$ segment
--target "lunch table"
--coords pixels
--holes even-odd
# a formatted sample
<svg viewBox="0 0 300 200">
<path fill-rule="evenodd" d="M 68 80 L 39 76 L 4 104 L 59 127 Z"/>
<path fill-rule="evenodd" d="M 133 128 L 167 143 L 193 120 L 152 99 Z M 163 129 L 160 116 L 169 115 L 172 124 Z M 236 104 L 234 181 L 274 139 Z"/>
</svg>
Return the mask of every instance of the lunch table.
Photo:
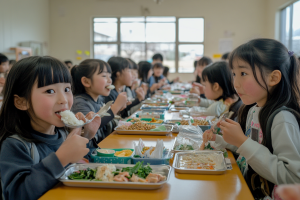
<svg viewBox="0 0 300 200">
<path fill-rule="evenodd" d="M 241 200 L 252 200 L 254 199 L 236 163 L 233 155 L 229 150 L 228 157 L 232 164 L 233 169 L 225 171 L 225 174 L 219 175 L 211 175 L 181 174 L 172 169 L 169 180 L 161 189 L 151 190 L 112 189 L 91 188 L 77 187 L 68 187 L 60 183 L 41 197 L 40 200 L 58 200 L 62 199 L 67 200 L 92 200 L 96 199 L 127 200 L 164 200 L 168 199 L 173 200 L 192 200 L 196 199 L 207 200 L 232 200 L 236 199 Z M 157 139 L 163 140 L 166 148 L 171 149 L 177 134 L 172 134 L 165 136 L 137 135 L 119 135 L 115 132 L 113 132 L 98 145 L 102 148 L 133 148 L 133 142 L 138 142 L 141 137 L 146 146 L 155 146 Z M 166 119 L 176 119 L 180 117 L 178 112 L 167 112 L 165 116 Z"/>
</svg>

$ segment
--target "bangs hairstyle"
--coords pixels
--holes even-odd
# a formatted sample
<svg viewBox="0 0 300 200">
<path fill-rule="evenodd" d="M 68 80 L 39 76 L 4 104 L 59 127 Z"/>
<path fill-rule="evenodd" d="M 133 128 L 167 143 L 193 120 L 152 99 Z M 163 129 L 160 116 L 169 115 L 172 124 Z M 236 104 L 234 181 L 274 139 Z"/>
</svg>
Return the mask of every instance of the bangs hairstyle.
<svg viewBox="0 0 300 200">
<path fill-rule="evenodd" d="M 151 62 L 150 64 L 148 61 L 141 61 L 138 63 L 139 69 L 138 71 L 139 77 L 142 81 L 142 82 L 147 83 L 148 81 L 148 73 L 152 68 Z"/>
<path fill-rule="evenodd" d="M 153 64 L 153 69 L 156 68 L 162 68 L 163 70 L 164 66 L 160 63 L 157 63 Z"/>
<path fill-rule="evenodd" d="M 255 39 L 236 48 L 229 56 L 229 63 L 231 70 L 233 67 L 233 63 L 238 59 L 242 60 L 250 65 L 255 79 L 259 85 L 267 91 L 267 99 L 266 103 L 262 108 L 259 114 L 259 122 L 263 133 L 265 133 L 267 121 L 271 114 L 277 109 L 283 106 L 291 108 L 295 110 L 294 114 L 299 124 L 300 120 L 299 114 L 300 110 L 299 105 L 300 93 L 298 76 L 299 78 L 299 68 L 297 65 L 297 61 L 295 56 L 290 56 L 288 53 L 288 49 L 281 43 L 275 40 L 269 39 Z M 281 73 L 281 79 L 279 83 L 270 90 L 269 91 L 264 77 L 275 70 L 279 70 Z M 248 112 L 251 107 L 257 103 L 241 107 L 238 120 L 245 133 L 245 126 Z M 264 83 L 259 83 L 257 76 L 257 72 L 261 74 Z M 266 141 L 265 134 L 263 134 L 263 139 L 262 144 L 266 145 Z"/>
<path fill-rule="evenodd" d="M 95 73 L 100 74 L 106 69 L 108 73 L 111 73 L 111 69 L 109 65 L 109 64 L 104 61 L 97 59 L 87 59 L 83 61 L 78 65 L 74 66 L 71 70 L 71 72 L 73 83 L 73 88 L 72 90 L 74 95 L 78 95 L 81 94 L 86 93 L 85 87 L 83 85 L 81 81 L 82 77 L 85 77 L 93 81 L 93 76 Z"/>
<path fill-rule="evenodd" d="M 31 135 L 32 130 L 30 122 L 31 118 L 28 110 L 24 111 L 17 109 L 14 104 L 14 95 L 18 95 L 20 97 L 25 99 L 29 104 L 29 108 L 32 112 L 32 106 L 31 95 L 34 84 L 37 82 L 37 87 L 39 88 L 50 85 L 58 83 L 71 83 L 71 76 L 67 68 L 63 63 L 56 59 L 48 56 L 43 57 L 37 56 L 32 56 L 21 60 L 14 64 L 9 73 L 5 83 L 3 91 L 4 95 L 3 102 L 0 112 L 0 143 L 2 143 L 7 137 L 11 135 L 16 134 L 28 141 L 34 141 Z"/>
<path fill-rule="evenodd" d="M 118 72 L 122 73 L 122 71 L 126 69 L 130 69 L 130 64 L 128 60 L 122 57 L 112 57 L 108 60 L 108 64 L 110 65 L 112 71 L 111 75 L 112 81 L 112 83 L 114 83 L 116 78 L 116 73 Z"/>
<path fill-rule="evenodd" d="M 202 77 L 203 81 L 207 81 L 211 83 L 211 84 L 218 83 L 221 88 L 222 88 L 223 92 L 222 96 L 215 100 L 217 100 L 231 98 L 233 98 L 236 93 L 236 92 L 233 85 L 233 80 L 232 73 L 229 67 L 227 62 L 223 61 L 219 61 L 209 65 L 205 67 L 202 73 Z"/>
<path fill-rule="evenodd" d="M 199 59 L 197 64 L 200 66 L 206 66 L 212 63 L 213 62 L 209 57 L 203 56 L 200 60 Z"/>
<path fill-rule="evenodd" d="M 130 65 L 130 69 L 138 70 L 138 64 L 137 66 L 136 61 L 135 63 L 132 59 L 128 58 L 126 59 L 128 60 Z"/>
</svg>

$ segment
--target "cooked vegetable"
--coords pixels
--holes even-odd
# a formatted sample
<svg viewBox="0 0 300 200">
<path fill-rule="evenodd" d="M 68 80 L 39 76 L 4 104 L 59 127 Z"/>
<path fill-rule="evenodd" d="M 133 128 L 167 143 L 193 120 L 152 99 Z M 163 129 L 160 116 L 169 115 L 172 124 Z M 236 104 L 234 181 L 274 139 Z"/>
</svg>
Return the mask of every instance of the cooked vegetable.
<svg viewBox="0 0 300 200">
<path fill-rule="evenodd" d="M 88 168 L 85 170 L 81 170 L 73 172 L 72 174 L 68 176 L 68 178 L 73 180 L 76 179 L 88 179 L 90 180 L 95 179 L 96 174 L 97 170 L 96 169 L 92 169 Z"/>
<path fill-rule="evenodd" d="M 138 177 L 146 179 L 145 178 L 152 172 L 152 168 L 151 168 L 148 163 L 146 166 L 143 166 L 143 161 L 141 162 L 137 162 L 135 166 L 133 167 L 127 167 L 122 169 L 122 172 L 129 172 L 130 178 L 131 178 L 133 174 L 137 175 Z"/>
</svg>

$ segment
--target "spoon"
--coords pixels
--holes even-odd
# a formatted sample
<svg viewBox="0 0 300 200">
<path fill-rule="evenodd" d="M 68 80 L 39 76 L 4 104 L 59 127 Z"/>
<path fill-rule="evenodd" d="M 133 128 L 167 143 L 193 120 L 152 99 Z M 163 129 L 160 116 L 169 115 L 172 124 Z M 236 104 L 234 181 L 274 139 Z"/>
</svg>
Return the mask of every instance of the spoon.
<svg viewBox="0 0 300 200">
<path fill-rule="evenodd" d="M 78 125 L 74 125 L 63 122 L 65 126 L 66 126 L 73 129 L 85 126 L 87 124 L 93 121 L 96 116 L 102 117 L 105 116 L 110 116 L 110 114 L 106 112 L 110 109 L 110 107 L 113 102 L 114 101 L 110 101 L 106 104 L 104 104 L 104 106 L 97 112 L 99 113 L 95 113 L 92 118 L 88 120 L 89 119 L 84 118 L 86 119 L 86 122 L 84 124 Z"/>
</svg>

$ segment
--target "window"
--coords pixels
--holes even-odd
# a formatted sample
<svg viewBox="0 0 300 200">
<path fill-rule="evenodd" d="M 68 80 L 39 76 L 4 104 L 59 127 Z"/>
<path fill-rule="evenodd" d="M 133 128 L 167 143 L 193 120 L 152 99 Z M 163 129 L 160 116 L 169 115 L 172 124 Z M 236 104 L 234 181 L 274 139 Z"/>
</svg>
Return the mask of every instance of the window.
<svg viewBox="0 0 300 200">
<path fill-rule="evenodd" d="M 293 51 L 296 55 L 300 56 L 300 1 L 298 1 L 285 8 L 281 11 L 281 28 L 280 39 L 283 44 L 290 50 Z"/>
<path fill-rule="evenodd" d="M 169 67 L 171 72 L 178 72 L 189 73 L 194 71 L 193 61 L 202 57 L 204 50 L 204 18 L 178 18 L 170 16 L 172 17 L 127 17 L 105 18 L 93 18 L 93 37 L 94 57 L 106 61 L 111 57 L 119 55 L 123 57 L 127 57 L 132 59 L 136 62 L 147 60 L 151 62 L 152 56 L 156 53 L 161 53 L 164 58 L 163 65 Z"/>
</svg>

